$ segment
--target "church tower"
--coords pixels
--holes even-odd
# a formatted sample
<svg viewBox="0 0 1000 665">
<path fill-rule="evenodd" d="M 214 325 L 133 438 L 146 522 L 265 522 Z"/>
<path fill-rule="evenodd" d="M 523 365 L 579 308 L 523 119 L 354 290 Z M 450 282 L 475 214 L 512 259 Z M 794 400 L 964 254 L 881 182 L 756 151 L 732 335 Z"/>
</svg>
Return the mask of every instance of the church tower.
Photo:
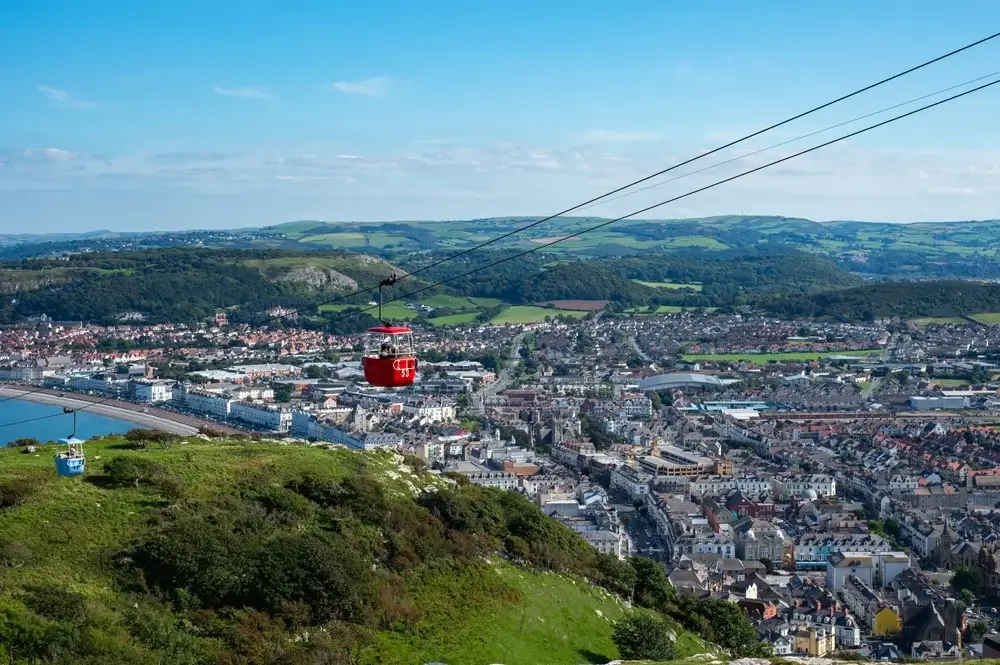
<svg viewBox="0 0 1000 665">
<path fill-rule="evenodd" d="M 935 549 L 935 562 L 937 566 L 947 569 L 951 569 L 951 554 L 953 546 L 953 538 L 950 530 L 948 517 L 946 513 L 944 516 L 944 527 Z"/>
</svg>

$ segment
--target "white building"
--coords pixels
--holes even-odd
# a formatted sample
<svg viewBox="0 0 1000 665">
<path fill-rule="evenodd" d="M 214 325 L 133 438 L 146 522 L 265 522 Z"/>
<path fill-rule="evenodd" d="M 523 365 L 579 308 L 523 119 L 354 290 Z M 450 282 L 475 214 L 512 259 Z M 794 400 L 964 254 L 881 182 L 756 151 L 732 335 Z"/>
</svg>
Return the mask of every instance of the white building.
<svg viewBox="0 0 1000 665">
<path fill-rule="evenodd" d="M 772 490 L 775 496 L 784 501 L 794 496 L 804 496 L 814 491 L 817 497 L 827 497 L 836 495 L 836 481 L 833 476 L 824 474 L 798 474 L 772 478 Z"/>
<path fill-rule="evenodd" d="M 281 409 L 276 407 L 242 402 L 232 402 L 230 409 L 230 417 L 249 424 L 257 428 L 272 430 L 278 432 L 289 432 L 292 424 L 292 415 L 290 411 Z"/>
<path fill-rule="evenodd" d="M 772 479 L 767 477 L 753 476 L 736 477 L 713 475 L 704 475 L 693 478 L 689 483 L 689 494 L 695 497 L 720 495 L 732 489 L 740 489 L 746 496 L 754 498 L 758 497 L 763 493 L 772 489 Z"/>
<path fill-rule="evenodd" d="M 515 474 L 507 472 L 480 472 L 474 473 L 464 474 L 472 484 L 498 488 L 505 490 L 516 490 L 518 487 L 518 479 Z"/>
<path fill-rule="evenodd" d="M 320 419 L 306 411 L 295 409 L 292 413 L 292 431 L 295 436 L 341 445 L 354 449 L 364 449 L 364 441 L 357 437 L 338 427 L 336 423 Z"/>
<path fill-rule="evenodd" d="M 363 445 L 364 450 L 386 449 L 393 450 L 399 449 L 402 445 L 403 439 L 400 435 L 391 433 L 371 433 L 366 435 Z"/>
<path fill-rule="evenodd" d="M 627 494 L 631 500 L 642 499 L 649 491 L 649 484 L 652 479 L 652 475 L 628 465 L 619 465 L 611 470 L 610 475 L 610 488 L 617 489 Z"/>
<path fill-rule="evenodd" d="M 133 381 L 133 394 L 136 401 L 144 403 L 157 403 L 170 401 L 173 397 L 173 388 L 174 382 L 170 381 L 156 380 L 149 380 L 145 381 Z"/>
<path fill-rule="evenodd" d="M 403 411 L 423 420 L 434 423 L 447 423 L 454 422 L 455 418 L 455 408 L 454 404 L 441 400 L 415 400 L 409 403 L 403 404 Z"/>
<path fill-rule="evenodd" d="M 827 560 L 827 587 L 834 593 L 841 592 L 847 579 L 851 577 L 873 588 L 887 588 L 898 575 L 910 567 L 909 557 L 903 552 L 891 552 L 886 551 L 873 553 L 841 552 L 831 555 Z"/>
<path fill-rule="evenodd" d="M 735 543 L 728 537 L 715 533 L 683 536 L 677 539 L 675 545 L 675 552 L 679 554 L 717 554 L 726 559 L 731 559 L 736 557 Z"/>
<path fill-rule="evenodd" d="M 624 558 L 623 545 L 623 539 L 619 535 L 607 530 L 602 529 L 593 531 L 585 531 L 580 533 L 581 537 L 589 544 L 600 552 L 606 554 L 612 554 L 620 558 Z"/>
<path fill-rule="evenodd" d="M 847 578 L 852 577 L 870 586 L 873 584 L 874 566 L 871 555 L 862 553 L 835 553 L 827 558 L 826 582 L 827 588 L 836 593 L 840 592 Z"/>
<path fill-rule="evenodd" d="M 870 533 L 852 534 L 817 533 L 807 533 L 799 537 L 794 547 L 794 559 L 797 564 L 824 564 L 829 556 L 836 553 L 847 552 L 862 554 L 870 554 L 890 551 L 889 545 L 885 538 Z"/>
<path fill-rule="evenodd" d="M 647 419 L 652 416 L 652 401 L 644 395 L 633 395 L 625 395 L 622 404 L 625 414 L 630 418 L 636 418 Z"/>
<path fill-rule="evenodd" d="M 210 415 L 222 418 L 228 418 L 234 401 L 224 397 L 187 390 L 182 390 L 179 394 L 180 400 L 187 409 L 196 413 Z"/>
</svg>

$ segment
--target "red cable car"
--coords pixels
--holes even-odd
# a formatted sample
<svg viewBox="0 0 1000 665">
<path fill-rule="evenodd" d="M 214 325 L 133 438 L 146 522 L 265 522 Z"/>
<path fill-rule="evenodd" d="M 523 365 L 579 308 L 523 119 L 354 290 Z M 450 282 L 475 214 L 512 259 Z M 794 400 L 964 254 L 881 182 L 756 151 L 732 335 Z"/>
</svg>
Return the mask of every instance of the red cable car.
<svg viewBox="0 0 1000 665">
<path fill-rule="evenodd" d="M 369 328 L 362 362 L 362 366 L 366 381 L 373 386 L 392 388 L 409 386 L 414 382 L 417 369 L 417 360 L 413 345 L 412 330 L 407 327 L 391 325 L 382 318 L 382 287 L 395 284 L 397 277 L 393 275 L 380 282 L 378 299 L 379 319 L 383 325 Z"/>
<path fill-rule="evenodd" d="M 371 385 L 389 388 L 410 386 L 414 381 L 417 368 L 417 359 L 413 349 L 412 330 L 406 327 L 384 325 L 369 329 L 362 365 L 366 381 Z"/>
</svg>

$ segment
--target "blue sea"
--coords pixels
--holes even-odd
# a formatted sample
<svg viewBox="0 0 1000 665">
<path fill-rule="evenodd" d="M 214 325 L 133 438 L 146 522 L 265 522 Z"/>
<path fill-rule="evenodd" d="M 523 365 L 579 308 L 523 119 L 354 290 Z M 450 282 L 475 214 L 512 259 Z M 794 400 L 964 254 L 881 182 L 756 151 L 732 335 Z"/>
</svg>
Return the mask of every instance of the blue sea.
<svg viewBox="0 0 1000 665">
<path fill-rule="evenodd" d="M 73 432 L 73 418 L 71 414 L 62 414 L 62 407 L 19 400 L 0 401 L 0 447 L 22 437 L 32 437 L 42 442 L 64 438 Z M 123 433 L 140 426 L 130 422 L 115 419 L 86 411 L 77 412 L 77 438 L 84 439 L 106 434 Z M 52 416 L 29 423 L 6 425 L 46 416 Z"/>
</svg>

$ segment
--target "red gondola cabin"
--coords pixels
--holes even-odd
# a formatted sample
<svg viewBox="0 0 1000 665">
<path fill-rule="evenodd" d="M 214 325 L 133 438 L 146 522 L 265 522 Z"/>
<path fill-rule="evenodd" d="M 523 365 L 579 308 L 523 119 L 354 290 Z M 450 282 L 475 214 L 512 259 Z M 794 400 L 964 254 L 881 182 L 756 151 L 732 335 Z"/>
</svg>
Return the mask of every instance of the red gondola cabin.
<svg viewBox="0 0 1000 665">
<path fill-rule="evenodd" d="M 369 328 L 362 365 L 366 381 L 371 385 L 388 388 L 403 387 L 411 385 L 414 381 L 417 368 L 417 360 L 413 349 L 412 330 L 406 327 L 386 326 Z"/>
</svg>

